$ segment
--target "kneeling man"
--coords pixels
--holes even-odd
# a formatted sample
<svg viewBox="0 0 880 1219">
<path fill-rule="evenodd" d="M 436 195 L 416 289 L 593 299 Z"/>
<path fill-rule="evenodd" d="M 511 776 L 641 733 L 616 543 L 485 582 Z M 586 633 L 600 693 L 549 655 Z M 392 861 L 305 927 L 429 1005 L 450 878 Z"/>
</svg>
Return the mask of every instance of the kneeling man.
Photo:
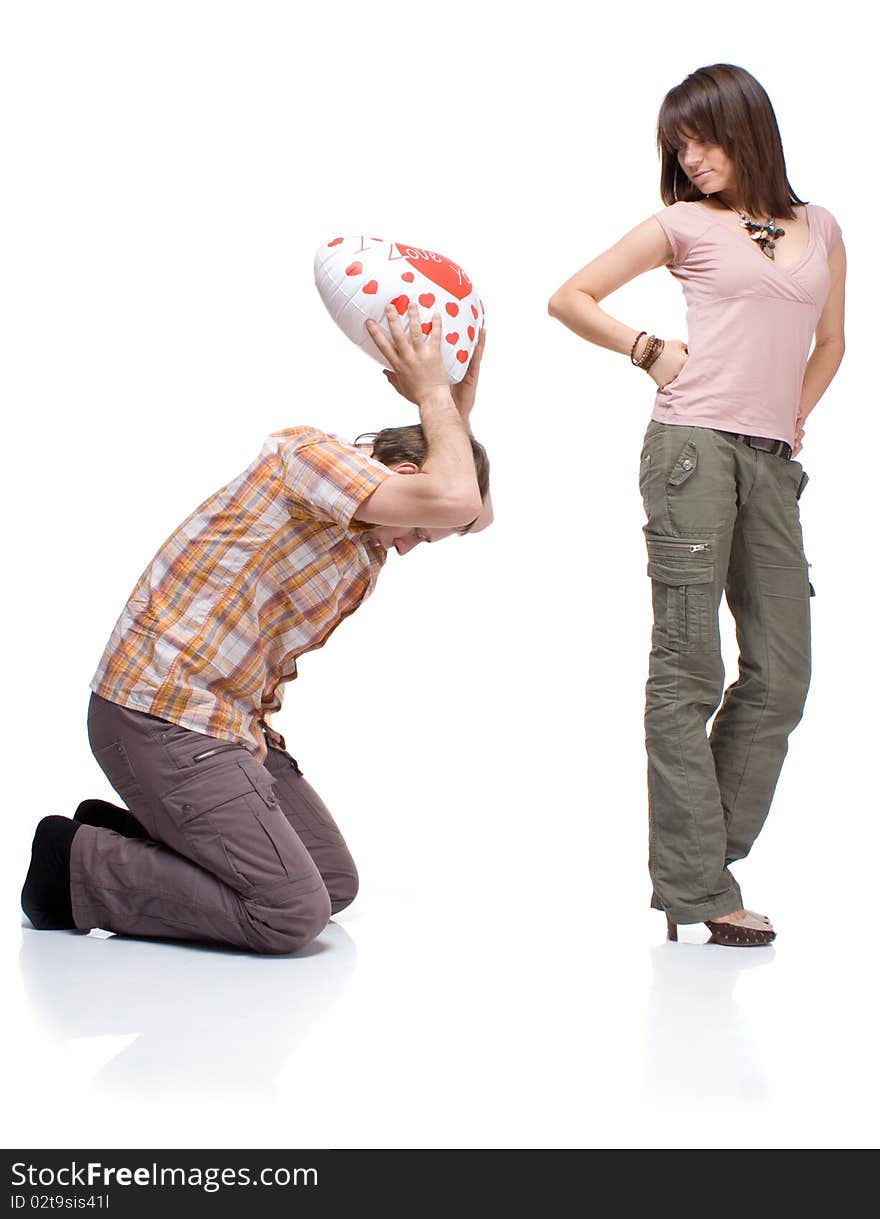
<svg viewBox="0 0 880 1219">
<path fill-rule="evenodd" d="M 127 934 L 216 941 L 261 953 L 288 953 L 304 947 L 356 896 L 356 867 L 331 815 L 266 719 L 281 706 L 283 684 L 296 676 L 296 658 L 323 644 L 335 627 L 370 595 L 391 547 L 402 556 L 418 544 L 484 528 L 491 520 L 486 453 L 468 431 L 483 345 L 482 337 L 464 381 L 451 389 L 441 363 L 439 318 L 424 341 L 416 307 L 411 308 L 407 335 L 393 306 L 388 309 L 390 340 L 371 322 L 370 333 L 388 363 L 391 384 L 419 407 L 422 424 L 380 431 L 366 450 L 305 426 L 271 434 L 245 471 L 198 507 L 168 539 L 145 570 L 116 624 L 92 683 L 87 725 L 93 753 L 128 810 L 93 799 L 82 803 L 73 818 L 46 816 L 37 827 L 21 905 L 36 929 L 101 928 Z"/>
</svg>

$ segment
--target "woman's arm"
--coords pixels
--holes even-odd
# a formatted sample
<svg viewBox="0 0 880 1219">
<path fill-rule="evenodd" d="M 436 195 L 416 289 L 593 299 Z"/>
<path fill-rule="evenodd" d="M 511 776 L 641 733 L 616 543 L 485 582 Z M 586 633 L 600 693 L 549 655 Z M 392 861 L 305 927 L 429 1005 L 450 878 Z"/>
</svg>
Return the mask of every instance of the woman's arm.
<svg viewBox="0 0 880 1219">
<path fill-rule="evenodd" d="M 845 348 L 844 327 L 846 257 L 844 245 L 840 240 L 828 259 L 831 281 L 828 297 L 816 328 L 814 347 L 806 366 L 802 384 L 796 426 L 796 435 L 793 453 L 796 457 L 803 445 L 805 422 L 832 380 L 842 360 Z"/>
<path fill-rule="evenodd" d="M 552 296 L 548 307 L 550 314 L 587 341 L 628 356 L 639 331 L 612 317 L 598 306 L 598 302 L 640 274 L 667 264 L 674 254 L 659 222 L 651 216 L 627 233 L 614 245 L 589 263 L 563 284 Z M 663 352 L 647 372 L 658 386 L 663 386 L 679 373 L 687 358 L 686 344 L 676 340 L 667 340 Z M 647 341 L 645 336 L 636 347 L 636 355 L 640 355 Z"/>
</svg>

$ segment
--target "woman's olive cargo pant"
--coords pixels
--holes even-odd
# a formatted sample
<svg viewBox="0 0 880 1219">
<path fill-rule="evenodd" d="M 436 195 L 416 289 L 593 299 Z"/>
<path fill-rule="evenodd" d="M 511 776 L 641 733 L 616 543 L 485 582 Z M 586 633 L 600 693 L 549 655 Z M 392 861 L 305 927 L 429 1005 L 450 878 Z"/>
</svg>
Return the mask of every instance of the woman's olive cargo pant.
<svg viewBox="0 0 880 1219">
<path fill-rule="evenodd" d="M 767 816 L 791 732 L 801 718 L 810 678 L 810 587 L 797 502 L 807 478 L 798 462 L 764 452 L 710 428 L 662 424 L 650 421 L 641 454 L 640 486 L 647 518 L 645 529 L 654 614 L 645 714 L 649 802 L 649 866 L 654 889 L 651 906 L 666 911 L 675 923 L 696 923 L 742 908 L 742 896 L 728 865 L 747 856 Z M 740 655 L 738 678 L 722 694 L 724 673 L 720 650 L 718 612 L 722 591 L 734 616 Z M 709 735 L 705 728 L 720 702 Z"/>
</svg>

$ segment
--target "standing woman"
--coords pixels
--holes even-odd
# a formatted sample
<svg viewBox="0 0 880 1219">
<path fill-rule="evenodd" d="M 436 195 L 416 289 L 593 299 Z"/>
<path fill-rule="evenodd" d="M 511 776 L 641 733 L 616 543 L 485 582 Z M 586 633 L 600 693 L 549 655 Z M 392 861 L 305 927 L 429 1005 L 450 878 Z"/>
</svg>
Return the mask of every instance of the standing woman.
<svg viewBox="0 0 880 1219">
<path fill-rule="evenodd" d="M 810 586 L 797 503 L 808 478 L 798 461 L 806 421 L 843 359 L 845 253 L 838 224 L 827 208 L 801 201 L 790 188 L 775 114 L 763 87 L 741 67 L 720 63 L 695 71 L 666 95 L 657 121 L 664 208 L 638 225 L 564 284 L 551 298 L 549 311 L 583 339 L 630 357 L 658 386 L 641 456 L 640 479 L 654 614 L 646 706 L 652 907 L 666 912 L 669 938 L 677 938 L 677 924 L 707 923 L 715 943 L 750 946 L 770 943 L 776 935 L 768 918 L 747 910 L 729 865 L 747 856 L 766 818 L 792 731 L 801 718 L 810 676 Z M 682 284 L 687 304 L 688 342 L 655 337 L 612 318 L 597 303 L 638 275 L 664 264 Z M 734 617 L 740 654 L 738 679 L 727 688 L 708 737 L 705 724 L 722 700 L 723 674 L 717 613 L 723 591 Z"/>
</svg>

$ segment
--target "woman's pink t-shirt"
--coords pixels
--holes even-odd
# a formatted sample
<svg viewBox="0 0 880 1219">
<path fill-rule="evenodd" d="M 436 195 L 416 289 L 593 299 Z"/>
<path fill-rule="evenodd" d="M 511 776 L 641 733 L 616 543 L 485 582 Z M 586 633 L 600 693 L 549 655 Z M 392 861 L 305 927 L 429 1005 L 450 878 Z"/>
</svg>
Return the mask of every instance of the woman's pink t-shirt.
<svg viewBox="0 0 880 1219">
<path fill-rule="evenodd" d="M 810 237 L 805 253 L 793 267 L 784 269 L 764 254 L 743 229 L 731 226 L 698 201 L 680 201 L 654 214 L 667 236 L 674 255 L 668 269 L 681 281 L 687 305 L 688 357 L 680 373 L 656 394 L 652 418 L 662 423 L 688 424 L 784 440 L 793 445 L 802 380 L 814 333 L 831 285 L 827 258 L 841 238 L 841 229 L 829 210 L 812 203 L 805 205 Z"/>
</svg>

